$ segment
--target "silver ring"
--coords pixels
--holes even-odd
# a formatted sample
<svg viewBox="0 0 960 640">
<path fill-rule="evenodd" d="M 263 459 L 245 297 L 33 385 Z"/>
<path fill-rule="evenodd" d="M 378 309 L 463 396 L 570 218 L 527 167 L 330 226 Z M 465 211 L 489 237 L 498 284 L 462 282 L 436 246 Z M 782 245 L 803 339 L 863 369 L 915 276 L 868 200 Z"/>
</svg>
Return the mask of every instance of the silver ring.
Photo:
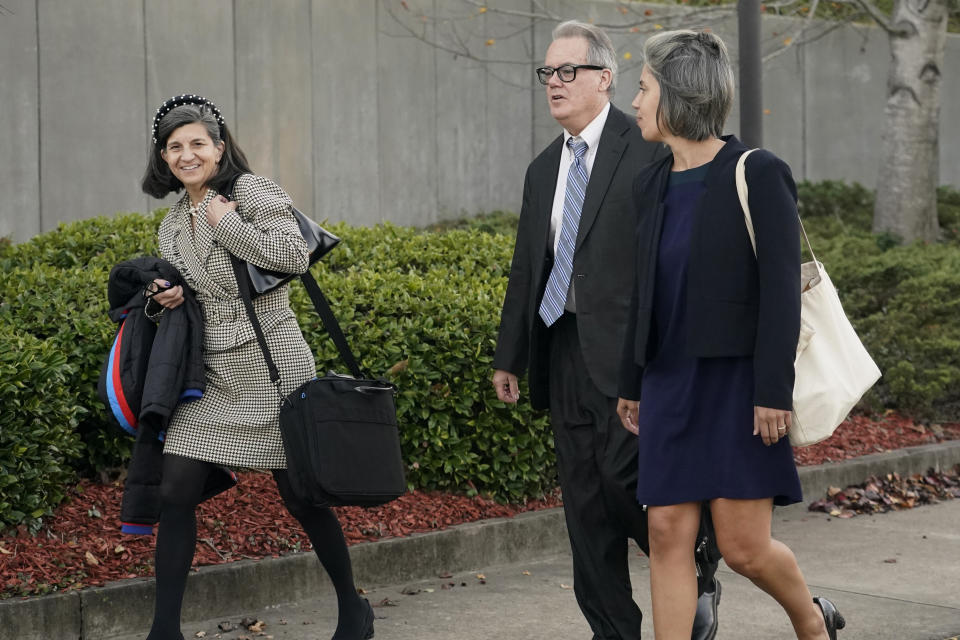
<svg viewBox="0 0 960 640">
<path fill-rule="evenodd" d="M 778 427 L 778 432 L 785 432 L 786 430 L 786 426 L 784 425 L 782 425 Z"/>
</svg>

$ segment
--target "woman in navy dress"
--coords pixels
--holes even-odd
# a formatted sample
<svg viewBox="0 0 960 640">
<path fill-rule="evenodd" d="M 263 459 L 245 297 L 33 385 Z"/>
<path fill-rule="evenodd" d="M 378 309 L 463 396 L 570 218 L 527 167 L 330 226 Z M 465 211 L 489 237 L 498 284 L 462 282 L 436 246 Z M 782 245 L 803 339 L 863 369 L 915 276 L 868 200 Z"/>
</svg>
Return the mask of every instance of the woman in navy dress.
<svg viewBox="0 0 960 640">
<path fill-rule="evenodd" d="M 800 258 L 795 186 L 788 166 L 766 150 L 752 154 L 746 164 L 758 250 L 755 258 L 736 191 L 735 166 L 746 147 L 733 136 L 720 136 L 733 99 L 733 75 L 723 41 L 712 34 L 673 30 L 647 39 L 639 92 L 633 103 L 644 140 L 667 144 L 673 154 L 639 172 L 633 191 L 638 212 L 636 280 L 621 370 L 618 411 L 625 428 L 638 435 L 639 458 L 637 500 L 648 507 L 654 631 L 658 640 L 690 638 L 695 613 L 696 573 L 689 550 L 695 543 L 702 502 L 709 502 L 718 545 L 728 565 L 775 598 L 786 610 L 798 639 L 834 640 L 845 623 L 833 604 L 824 598 L 812 598 L 792 551 L 771 537 L 772 506 L 796 503 L 803 498 L 789 440 L 795 353 L 800 323 Z"/>
</svg>

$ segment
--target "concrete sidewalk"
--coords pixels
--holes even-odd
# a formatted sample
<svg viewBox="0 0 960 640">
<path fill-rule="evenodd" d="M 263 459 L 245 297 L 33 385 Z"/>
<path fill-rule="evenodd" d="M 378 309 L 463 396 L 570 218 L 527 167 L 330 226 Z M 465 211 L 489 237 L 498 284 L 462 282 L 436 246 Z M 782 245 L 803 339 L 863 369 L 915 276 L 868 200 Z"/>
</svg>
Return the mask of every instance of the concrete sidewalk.
<svg viewBox="0 0 960 640">
<path fill-rule="evenodd" d="M 813 593 L 832 598 L 849 623 L 839 635 L 840 640 L 943 640 L 960 634 L 960 500 L 905 511 L 843 520 L 796 511 L 775 518 L 774 535 L 794 549 Z M 477 640 L 529 638 L 557 640 L 586 640 L 591 636 L 574 600 L 569 554 L 480 568 L 446 577 L 371 589 L 367 596 L 374 605 L 387 599 L 395 605 L 376 606 L 376 637 L 386 640 Z M 723 566 L 719 574 L 722 586 L 719 640 L 793 637 L 787 617 L 776 603 L 746 580 Z M 336 601 L 330 594 L 298 605 L 267 608 L 243 614 L 266 622 L 262 632 L 278 640 L 328 639 L 336 625 Z M 243 615 L 184 624 L 185 639 L 204 631 L 206 638 L 240 639 L 258 637 L 246 630 L 219 634 L 218 623 L 226 620 L 237 623 Z M 631 561 L 635 598 L 644 612 L 650 612 L 647 559 L 634 550 Z M 644 621 L 643 638 L 654 637 L 649 614 Z M 125 636 L 117 640 L 144 640 L 142 634 Z"/>
<path fill-rule="evenodd" d="M 399 606 L 378 607 L 377 638 L 558 638 L 589 638 L 589 633 L 573 601 L 571 567 L 561 508 L 469 524 L 442 531 L 351 546 L 357 583 L 368 590 L 374 604 L 386 598 Z M 834 597 L 851 624 L 843 639 L 941 640 L 960 634 L 960 501 L 891 514 L 842 520 L 807 512 L 804 503 L 774 512 L 774 534 L 795 549 L 813 592 Z M 190 575 L 183 615 L 184 629 L 187 639 L 200 630 L 215 639 L 219 621 L 253 617 L 267 621 L 266 635 L 231 632 L 218 636 L 230 640 L 271 636 L 278 639 L 330 638 L 335 622 L 335 603 L 329 583 L 312 552 L 276 558 L 205 567 Z M 0 638 L 23 640 L 143 640 L 153 611 L 153 579 L 132 579 L 102 587 L 25 600 L 0 601 Z M 828 486 L 842 487 L 890 471 L 908 474 L 960 464 L 960 440 L 799 469 L 806 501 L 820 498 Z M 723 572 L 722 639 L 791 637 L 785 616 L 773 601 L 733 573 Z M 643 611 L 650 612 L 646 560 L 635 553 L 632 562 L 635 595 Z M 409 584 L 422 591 L 414 597 L 400 594 Z M 440 580 L 437 575 L 453 571 L 455 578 Z M 474 574 L 485 574 L 487 584 L 481 584 Z"/>
</svg>

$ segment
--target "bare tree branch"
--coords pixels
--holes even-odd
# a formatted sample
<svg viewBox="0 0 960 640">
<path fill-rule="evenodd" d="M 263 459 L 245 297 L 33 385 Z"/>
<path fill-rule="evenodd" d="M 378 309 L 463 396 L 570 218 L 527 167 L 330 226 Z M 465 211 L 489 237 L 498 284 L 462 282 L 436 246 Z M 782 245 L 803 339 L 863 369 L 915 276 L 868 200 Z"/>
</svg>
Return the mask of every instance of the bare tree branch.
<svg viewBox="0 0 960 640">
<path fill-rule="evenodd" d="M 817 41 L 836 30 L 849 26 L 849 21 L 845 22 L 833 22 L 821 31 L 810 36 L 793 41 L 790 45 L 783 46 L 776 49 L 764 56 L 762 60 L 765 63 L 774 59 L 792 48 L 799 48 Z M 800 33 L 806 33 L 806 29 Z"/>
<path fill-rule="evenodd" d="M 471 47 L 468 42 L 461 34 L 457 26 L 485 15 L 498 15 L 525 20 L 559 22 L 570 17 L 545 10 L 540 2 L 533 2 L 538 11 L 526 11 L 490 7 L 478 0 L 460 0 L 477 10 L 461 17 L 445 18 L 423 14 L 408 14 L 423 25 L 429 24 L 434 27 L 434 35 L 427 35 L 426 28 L 418 30 L 402 12 L 398 12 L 389 0 L 381 0 L 381 4 L 396 24 L 405 32 L 404 36 L 382 31 L 387 37 L 411 37 L 437 49 L 465 59 L 483 63 L 532 65 L 539 63 L 540 59 L 490 58 L 487 49 L 479 51 Z M 592 23 L 611 32 L 646 34 L 663 29 L 689 27 L 691 16 L 695 15 L 700 22 L 707 23 L 730 16 L 734 9 L 729 5 L 710 9 L 686 10 L 657 17 L 659 23 L 652 17 L 638 13 L 636 9 L 624 5 L 626 13 L 635 12 L 638 20 L 626 20 L 621 24 Z M 525 33 L 530 27 L 526 25 L 512 30 L 502 39 L 507 39 Z M 489 43 L 496 42 L 499 38 L 483 36 L 482 40 Z"/>
<path fill-rule="evenodd" d="M 898 35 L 902 33 L 902 30 L 896 28 L 892 25 L 884 14 L 869 0 L 852 0 L 852 2 L 860 7 L 885 31 L 891 35 Z"/>
<path fill-rule="evenodd" d="M 534 1 L 533 5 L 537 7 L 538 11 L 526 11 L 488 6 L 484 0 L 462 0 L 460 1 L 476 8 L 478 14 L 485 13 L 524 18 L 538 21 L 561 22 L 570 18 L 571 16 L 554 12 L 546 8 L 542 2 Z M 664 9 L 671 9 L 678 12 L 674 15 L 660 18 L 664 28 L 675 21 L 684 25 L 691 15 L 695 14 L 700 20 L 707 22 L 731 15 L 735 12 L 735 5 L 719 5 L 715 7 L 682 8 L 664 5 Z M 631 3 L 621 2 L 616 3 L 625 11 L 624 15 L 633 14 L 638 19 L 619 23 L 591 22 L 592 25 L 608 31 L 619 32 L 638 30 L 651 30 L 651 24 L 655 21 Z M 644 12 L 650 7 L 644 7 Z"/>
<path fill-rule="evenodd" d="M 788 31 L 787 37 L 783 39 L 783 47 L 763 58 L 763 63 L 781 54 L 794 44 L 796 38 L 810 29 L 811 22 L 819 4 L 819 0 L 813 0 L 806 17 L 801 25 Z"/>
<path fill-rule="evenodd" d="M 501 7 L 488 7 L 485 2 L 474 0 L 461 0 L 464 2 L 477 8 L 478 11 L 491 12 L 518 17 L 529 18 L 539 20 L 561 20 L 558 16 L 546 10 L 540 2 L 534 4 L 540 8 L 540 12 L 533 12 L 500 8 Z"/>
<path fill-rule="evenodd" d="M 527 55 L 522 58 L 490 58 L 492 43 L 521 36 L 529 30 L 531 22 L 559 22 L 571 17 L 550 8 L 541 0 L 530 0 L 531 11 L 488 6 L 485 0 L 459 0 L 470 8 L 465 14 L 447 18 L 410 13 L 408 18 L 401 12 L 396 11 L 391 0 L 380 1 L 396 24 L 405 32 L 405 36 L 387 33 L 391 37 L 411 37 L 437 49 L 476 63 L 490 76 L 510 86 L 531 89 L 529 85 L 512 81 L 489 69 L 487 65 L 503 64 L 533 66 L 541 61 L 527 45 Z M 817 19 L 816 14 L 821 5 L 820 0 L 811 0 L 803 19 L 777 38 L 782 42 L 763 56 L 763 63 L 769 62 L 789 50 L 816 42 L 833 32 L 865 18 L 878 24 L 889 33 L 899 33 L 878 9 L 872 0 L 833 0 L 838 3 L 863 10 L 846 17 L 831 21 Z M 655 17 L 648 15 L 652 7 L 618 0 L 617 4 L 625 20 L 621 23 L 592 23 L 612 33 L 635 33 L 643 36 L 662 29 L 691 28 L 691 22 L 709 24 L 729 17 L 735 10 L 734 4 L 703 8 L 682 8 L 664 7 L 665 12 Z M 500 37 L 482 33 L 484 22 L 477 19 L 487 15 L 518 19 L 524 22 Z M 765 7 L 777 12 L 804 5 L 806 0 L 772 0 Z M 413 20 L 433 26 L 433 34 L 428 34 L 426 27 L 418 30 Z M 468 24 L 480 25 L 480 30 L 460 28 Z M 470 43 L 471 38 L 484 42 L 486 46 Z M 620 69 L 626 72 L 635 65 L 627 64 Z M 505 20 L 503 25 L 516 24 L 516 20 Z"/>
<path fill-rule="evenodd" d="M 521 65 L 528 65 L 535 64 L 536 60 L 530 59 L 525 60 L 509 59 L 494 59 L 476 54 L 458 37 L 461 46 L 457 47 L 444 44 L 437 39 L 429 39 L 424 33 L 419 33 L 397 15 L 389 3 L 383 3 L 388 14 L 393 18 L 394 22 L 406 32 L 407 36 L 399 36 L 381 31 L 385 35 L 389 37 L 411 37 L 438 49 L 466 59 L 482 63 L 487 63 Z"/>
</svg>

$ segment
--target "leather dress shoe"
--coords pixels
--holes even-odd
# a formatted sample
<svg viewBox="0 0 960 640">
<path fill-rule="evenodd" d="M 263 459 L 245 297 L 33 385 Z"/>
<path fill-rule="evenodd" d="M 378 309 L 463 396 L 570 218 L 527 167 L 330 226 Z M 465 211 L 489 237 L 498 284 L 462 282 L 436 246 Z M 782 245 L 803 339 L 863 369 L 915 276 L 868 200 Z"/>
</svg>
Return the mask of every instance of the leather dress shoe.
<svg viewBox="0 0 960 640">
<path fill-rule="evenodd" d="M 846 623 L 844 618 L 839 612 L 831 601 L 825 598 L 819 597 L 814 597 L 813 600 L 820 608 L 822 612 L 828 634 L 830 640 L 837 640 L 837 630 L 844 628 Z"/>
<path fill-rule="evenodd" d="M 698 599 L 691 640 L 714 640 L 718 630 L 718 607 L 721 595 L 721 586 L 718 580 L 714 577 L 712 582 Z"/>
</svg>

